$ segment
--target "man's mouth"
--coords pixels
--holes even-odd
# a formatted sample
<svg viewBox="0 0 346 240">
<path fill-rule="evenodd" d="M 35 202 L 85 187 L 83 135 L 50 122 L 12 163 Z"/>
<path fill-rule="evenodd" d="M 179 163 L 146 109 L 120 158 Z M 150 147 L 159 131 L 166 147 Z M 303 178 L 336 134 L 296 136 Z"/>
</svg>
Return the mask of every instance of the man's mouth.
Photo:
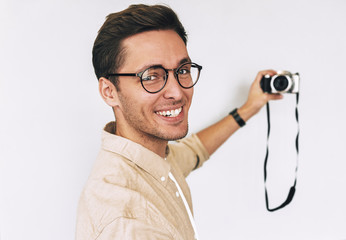
<svg viewBox="0 0 346 240">
<path fill-rule="evenodd" d="M 155 112 L 156 114 L 166 117 L 177 117 L 180 113 L 182 111 L 182 107 L 179 107 L 181 108 L 171 110 L 163 111 L 159 111 Z"/>
</svg>

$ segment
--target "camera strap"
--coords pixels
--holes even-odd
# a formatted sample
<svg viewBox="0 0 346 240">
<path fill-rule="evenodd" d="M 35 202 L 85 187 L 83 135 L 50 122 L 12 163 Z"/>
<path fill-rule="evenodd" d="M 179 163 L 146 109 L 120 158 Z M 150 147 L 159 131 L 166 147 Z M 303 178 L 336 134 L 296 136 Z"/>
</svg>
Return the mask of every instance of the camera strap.
<svg viewBox="0 0 346 240">
<path fill-rule="evenodd" d="M 266 207 L 268 211 L 272 212 L 280 209 L 284 207 L 289 204 L 292 200 L 294 196 L 296 189 L 297 177 L 298 167 L 299 147 L 299 126 L 298 109 L 299 97 L 299 93 L 297 93 L 296 96 L 296 105 L 295 112 L 298 129 L 295 143 L 296 147 L 297 155 L 297 162 L 295 170 L 295 178 L 293 186 L 290 189 L 287 197 L 285 201 L 279 206 L 275 208 L 269 208 L 269 203 L 267 189 L 266 185 L 267 177 L 267 165 L 269 153 L 269 146 L 270 126 L 270 114 L 269 101 L 266 106 L 267 114 L 268 129 L 267 136 L 267 146 L 265 159 L 264 164 L 264 175 L 265 193 Z"/>
</svg>

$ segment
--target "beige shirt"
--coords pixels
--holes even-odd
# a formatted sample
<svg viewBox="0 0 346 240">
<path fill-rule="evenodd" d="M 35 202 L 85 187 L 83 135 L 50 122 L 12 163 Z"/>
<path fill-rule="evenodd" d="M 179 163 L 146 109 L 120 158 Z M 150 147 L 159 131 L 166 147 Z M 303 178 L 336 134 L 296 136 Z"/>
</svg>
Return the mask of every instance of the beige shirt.
<svg viewBox="0 0 346 240">
<path fill-rule="evenodd" d="M 192 204 L 190 191 L 185 179 L 191 171 L 200 166 L 210 157 L 196 134 L 168 146 L 169 152 L 166 160 L 149 150 L 138 144 L 114 134 L 114 122 L 107 124 L 103 132 L 101 150 L 90 176 L 80 198 L 77 220 L 76 240 L 93 240 L 138 239 L 142 240 L 169 239 L 187 240 L 194 239 L 194 232 L 187 212 L 181 197 L 174 182 L 168 176 L 168 172 L 172 173 L 180 186 L 192 211 Z"/>
</svg>

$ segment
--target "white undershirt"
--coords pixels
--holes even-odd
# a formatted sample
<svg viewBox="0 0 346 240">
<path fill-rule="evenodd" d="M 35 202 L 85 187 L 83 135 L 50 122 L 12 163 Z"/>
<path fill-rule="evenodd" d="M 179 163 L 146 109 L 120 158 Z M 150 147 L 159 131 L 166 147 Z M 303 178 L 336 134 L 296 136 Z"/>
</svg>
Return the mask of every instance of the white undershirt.
<svg viewBox="0 0 346 240">
<path fill-rule="evenodd" d="M 192 226 L 195 234 L 195 236 L 194 234 L 195 240 L 199 240 L 199 239 L 196 226 L 194 219 L 192 215 L 192 213 L 184 195 L 178 183 L 175 178 L 171 172 L 169 172 L 168 176 L 175 184 L 178 190 L 184 204 L 190 220 Z"/>
</svg>

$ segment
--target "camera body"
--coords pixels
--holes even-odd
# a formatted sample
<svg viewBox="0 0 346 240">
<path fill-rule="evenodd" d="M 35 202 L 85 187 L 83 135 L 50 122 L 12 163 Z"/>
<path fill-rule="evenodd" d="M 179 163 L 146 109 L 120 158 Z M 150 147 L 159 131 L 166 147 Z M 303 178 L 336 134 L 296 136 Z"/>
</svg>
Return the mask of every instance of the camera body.
<svg viewBox="0 0 346 240">
<path fill-rule="evenodd" d="M 266 75 L 262 78 L 260 84 L 263 91 L 269 93 L 299 93 L 300 78 L 299 73 L 297 73 L 293 74 L 287 71 L 278 71 L 278 72 L 275 76 Z"/>
</svg>

